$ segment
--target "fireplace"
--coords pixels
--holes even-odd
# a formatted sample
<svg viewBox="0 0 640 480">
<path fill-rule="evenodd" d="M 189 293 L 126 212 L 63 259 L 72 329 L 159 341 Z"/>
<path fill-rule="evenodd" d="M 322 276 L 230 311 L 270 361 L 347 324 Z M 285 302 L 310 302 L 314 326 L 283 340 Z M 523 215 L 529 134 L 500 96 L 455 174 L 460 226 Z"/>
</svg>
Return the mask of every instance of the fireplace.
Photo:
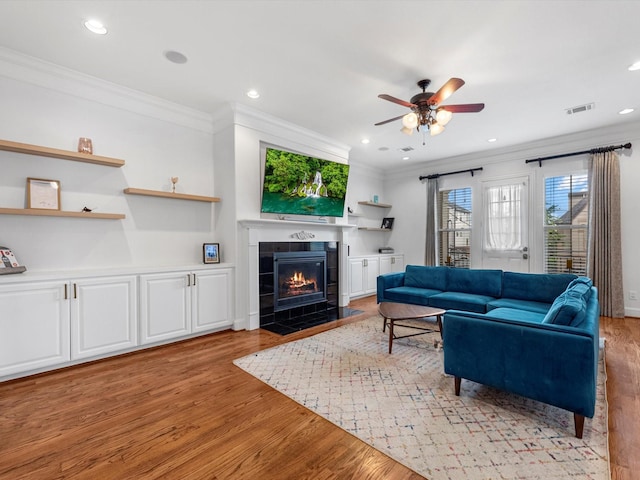
<svg viewBox="0 0 640 480">
<path fill-rule="evenodd" d="M 344 314 L 344 307 L 339 307 L 339 242 L 304 242 L 259 242 L 259 285 L 260 327 L 279 334 L 286 334 L 341 318 Z"/>
<path fill-rule="evenodd" d="M 274 311 L 276 312 L 300 306 L 326 301 L 326 252 L 301 251 L 303 252 L 286 252 L 274 253 L 273 258 L 274 265 L 273 269 L 274 275 Z"/>
</svg>

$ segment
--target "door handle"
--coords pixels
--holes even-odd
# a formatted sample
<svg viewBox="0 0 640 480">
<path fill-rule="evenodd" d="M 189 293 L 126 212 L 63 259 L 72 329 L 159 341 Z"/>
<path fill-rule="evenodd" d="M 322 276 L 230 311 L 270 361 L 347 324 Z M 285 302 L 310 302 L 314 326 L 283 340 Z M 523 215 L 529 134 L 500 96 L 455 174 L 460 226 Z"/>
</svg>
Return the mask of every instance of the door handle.
<svg viewBox="0 0 640 480">
<path fill-rule="evenodd" d="M 193 286 L 196 286 L 196 275 L 197 274 L 193 273 Z"/>
</svg>

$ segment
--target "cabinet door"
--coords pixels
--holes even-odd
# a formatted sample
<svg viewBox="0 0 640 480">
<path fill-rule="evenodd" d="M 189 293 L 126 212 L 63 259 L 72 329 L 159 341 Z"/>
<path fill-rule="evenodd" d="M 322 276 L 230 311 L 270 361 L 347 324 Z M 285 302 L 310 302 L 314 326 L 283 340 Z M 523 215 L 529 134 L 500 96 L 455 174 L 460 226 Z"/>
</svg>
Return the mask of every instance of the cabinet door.
<svg viewBox="0 0 640 480">
<path fill-rule="evenodd" d="M 209 330 L 221 327 L 227 327 L 232 324 L 231 311 L 231 269 L 217 269 L 219 270 L 204 271 L 193 274 L 192 296 L 193 300 L 192 310 L 193 332 Z"/>
<path fill-rule="evenodd" d="M 366 278 L 365 285 L 366 283 L 365 293 L 371 293 L 376 292 L 377 288 L 377 278 L 380 272 L 379 265 L 379 257 L 371 257 L 366 259 L 366 263 L 365 272 Z"/>
<path fill-rule="evenodd" d="M 191 291 L 192 275 L 188 272 L 173 272 L 175 273 L 143 275 L 140 276 L 140 340 L 142 344 L 157 342 L 185 335 L 191 333 Z"/>
<path fill-rule="evenodd" d="M 365 292 L 365 282 L 366 280 L 364 272 L 365 267 L 364 266 L 365 262 L 364 259 L 349 259 L 349 290 L 350 296 L 354 296 L 363 295 Z"/>
<path fill-rule="evenodd" d="M 59 364 L 70 360 L 70 351 L 69 302 L 65 297 L 67 284 L 63 282 L 44 282 L 38 283 L 0 286 L 0 304 L 2 305 L 0 317 L 0 377 Z"/>
<path fill-rule="evenodd" d="M 405 269 L 404 263 L 404 259 L 403 255 L 395 255 L 391 257 L 391 272 L 403 272 Z"/>
<path fill-rule="evenodd" d="M 122 277 L 109 277 L 81 280 L 72 283 L 71 318 L 71 355 L 72 359 L 84 358 L 137 346 L 137 313 L 136 276 L 124 276 Z"/>
<path fill-rule="evenodd" d="M 393 264 L 393 257 L 389 256 L 381 256 L 380 259 L 379 270 L 379 274 L 381 275 L 392 272 Z"/>
</svg>

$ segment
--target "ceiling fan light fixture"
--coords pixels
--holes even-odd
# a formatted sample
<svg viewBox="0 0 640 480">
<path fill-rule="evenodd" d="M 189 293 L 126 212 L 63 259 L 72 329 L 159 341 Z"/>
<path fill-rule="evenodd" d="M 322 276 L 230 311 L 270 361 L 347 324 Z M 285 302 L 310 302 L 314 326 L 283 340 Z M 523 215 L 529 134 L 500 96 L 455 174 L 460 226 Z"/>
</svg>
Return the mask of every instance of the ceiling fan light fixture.
<svg viewBox="0 0 640 480">
<path fill-rule="evenodd" d="M 439 125 L 443 126 L 447 125 L 452 118 L 452 112 L 446 110 L 441 108 L 440 107 L 437 111 L 436 116 L 436 120 Z"/>
<path fill-rule="evenodd" d="M 438 123 L 434 123 L 429 127 L 430 133 L 431 136 L 435 136 L 440 134 L 441 133 L 445 130 L 445 127 Z"/>
<path fill-rule="evenodd" d="M 409 128 L 405 126 L 404 125 L 400 131 L 405 134 L 410 136 L 411 135 L 413 134 L 413 128 Z"/>
<path fill-rule="evenodd" d="M 417 128 L 418 124 L 418 117 L 415 112 L 411 112 L 402 117 L 402 122 L 403 126 L 409 129 Z"/>
</svg>

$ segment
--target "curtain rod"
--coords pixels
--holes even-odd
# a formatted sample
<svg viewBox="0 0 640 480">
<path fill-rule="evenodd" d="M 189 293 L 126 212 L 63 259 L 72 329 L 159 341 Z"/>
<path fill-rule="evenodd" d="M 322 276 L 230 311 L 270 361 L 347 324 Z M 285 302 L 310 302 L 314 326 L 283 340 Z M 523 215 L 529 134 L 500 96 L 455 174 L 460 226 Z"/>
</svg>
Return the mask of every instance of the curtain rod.
<svg viewBox="0 0 640 480">
<path fill-rule="evenodd" d="M 462 170 L 446 173 L 439 174 L 425 175 L 419 177 L 419 180 L 422 181 L 425 179 L 431 179 L 438 178 L 444 176 L 462 173 L 471 173 L 471 176 L 473 176 L 475 171 L 482 171 L 484 167 L 477 167 L 479 168 L 475 168 Z"/>
<path fill-rule="evenodd" d="M 619 149 L 629 149 L 633 146 L 631 143 L 621 144 L 622 145 L 595 148 L 588 150 L 557 155 L 525 160 L 526 164 L 534 162 L 538 162 L 540 167 L 542 166 L 542 161 L 550 160 L 560 158 L 574 156 L 584 154 L 589 154 L 602 153 L 612 151 Z"/>
</svg>

